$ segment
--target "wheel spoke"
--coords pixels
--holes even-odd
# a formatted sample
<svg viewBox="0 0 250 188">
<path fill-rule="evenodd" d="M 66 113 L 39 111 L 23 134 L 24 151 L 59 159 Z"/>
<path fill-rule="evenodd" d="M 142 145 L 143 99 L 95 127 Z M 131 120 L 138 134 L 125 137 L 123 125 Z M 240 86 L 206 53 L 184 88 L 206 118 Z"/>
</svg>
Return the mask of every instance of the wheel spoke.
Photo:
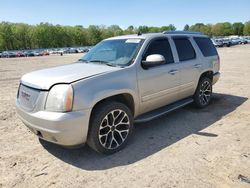
<svg viewBox="0 0 250 188">
<path fill-rule="evenodd" d="M 105 144 L 105 147 L 109 147 L 108 148 L 111 146 L 112 140 L 112 132 L 109 132 L 107 136 L 107 140 Z"/>
<path fill-rule="evenodd" d="M 107 133 L 102 135 L 99 135 L 99 140 L 102 141 L 103 145 L 106 145 L 108 137 L 108 135 L 110 132 Z M 103 139 L 104 137 L 104 141 Z"/>
<path fill-rule="evenodd" d="M 203 91 L 204 91 L 210 88 L 210 86 L 207 82 L 206 85 L 204 87 Z"/>
<path fill-rule="evenodd" d="M 117 123 L 114 125 L 118 126 L 120 124 L 129 124 L 128 117 L 127 115 L 124 115 L 122 118 L 121 117 L 119 122 L 115 122 Z M 123 121 L 126 120 L 125 122 Z M 126 121 L 127 121 L 127 122 L 126 123 Z"/>
<path fill-rule="evenodd" d="M 108 123 L 111 127 L 113 125 L 114 121 L 114 117 L 112 113 L 110 113 L 107 115 L 108 121 Z"/>
<path fill-rule="evenodd" d="M 121 131 L 117 130 L 116 131 L 119 135 L 122 141 L 122 143 L 125 139 L 128 133 L 128 130 Z M 122 134 L 122 133 L 126 133 L 124 137 Z"/>
<path fill-rule="evenodd" d="M 206 104 L 208 101 L 207 96 L 203 95 L 204 101 Z"/>
<path fill-rule="evenodd" d="M 114 135 L 114 131 L 113 133 L 113 140 L 116 144 L 116 146 L 119 146 L 119 144 Z"/>
</svg>

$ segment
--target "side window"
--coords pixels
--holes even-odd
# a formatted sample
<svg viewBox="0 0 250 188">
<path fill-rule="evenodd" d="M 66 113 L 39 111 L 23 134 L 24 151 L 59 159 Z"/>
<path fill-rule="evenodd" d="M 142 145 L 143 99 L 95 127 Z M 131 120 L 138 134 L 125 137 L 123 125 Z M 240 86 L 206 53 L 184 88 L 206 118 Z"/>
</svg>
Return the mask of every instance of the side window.
<svg viewBox="0 0 250 188">
<path fill-rule="evenodd" d="M 209 38 L 199 37 L 194 37 L 194 39 L 201 51 L 203 55 L 203 56 L 207 57 L 212 56 L 216 56 L 217 54 L 218 56 L 217 51 L 212 42 Z"/>
<path fill-rule="evenodd" d="M 169 43 L 167 39 L 157 39 L 150 43 L 150 44 L 148 48 L 144 57 L 145 58 L 149 55 L 155 54 L 159 54 L 165 57 L 166 62 L 167 64 L 175 62 L 174 61 L 172 51 Z"/>
<path fill-rule="evenodd" d="M 196 58 L 196 54 L 192 45 L 188 38 L 181 38 L 177 37 L 179 38 L 173 38 L 177 51 L 179 58 L 180 61 L 184 61 L 194 59 Z"/>
</svg>

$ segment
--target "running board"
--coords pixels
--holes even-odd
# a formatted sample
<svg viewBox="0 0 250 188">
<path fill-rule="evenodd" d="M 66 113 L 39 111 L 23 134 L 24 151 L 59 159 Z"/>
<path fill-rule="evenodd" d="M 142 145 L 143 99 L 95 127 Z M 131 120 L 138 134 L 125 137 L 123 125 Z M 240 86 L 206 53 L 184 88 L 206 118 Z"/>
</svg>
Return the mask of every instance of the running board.
<svg viewBox="0 0 250 188">
<path fill-rule="evenodd" d="M 164 115 L 169 113 L 173 111 L 189 104 L 193 102 L 193 99 L 191 98 L 188 98 L 181 100 L 171 104 L 165 106 L 160 108 L 146 113 L 138 116 L 135 120 L 135 123 L 140 123 L 149 121 Z"/>
</svg>

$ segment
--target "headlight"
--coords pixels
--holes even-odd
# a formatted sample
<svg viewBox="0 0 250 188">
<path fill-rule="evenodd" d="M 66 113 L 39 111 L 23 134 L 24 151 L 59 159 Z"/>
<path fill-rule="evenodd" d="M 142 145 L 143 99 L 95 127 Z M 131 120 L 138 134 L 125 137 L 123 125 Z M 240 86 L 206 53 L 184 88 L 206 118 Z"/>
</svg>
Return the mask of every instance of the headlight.
<svg viewBox="0 0 250 188">
<path fill-rule="evenodd" d="M 73 89 L 71 85 L 65 84 L 59 84 L 54 86 L 53 86 L 49 92 L 47 98 L 45 109 L 49 111 L 65 112 L 70 111 L 72 110 L 73 100 Z"/>
</svg>

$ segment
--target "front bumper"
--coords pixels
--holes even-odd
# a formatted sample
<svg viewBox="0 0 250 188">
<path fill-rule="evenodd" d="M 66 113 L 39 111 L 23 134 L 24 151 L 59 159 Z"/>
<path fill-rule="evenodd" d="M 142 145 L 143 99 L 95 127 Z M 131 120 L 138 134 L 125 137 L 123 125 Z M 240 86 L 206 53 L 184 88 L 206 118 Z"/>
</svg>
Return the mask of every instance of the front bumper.
<svg viewBox="0 0 250 188">
<path fill-rule="evenodd" d="M 87 139 L 88 127 L 90 114 L 90 110 L 78 111 L 69 112 L 65 113 L 58 112 L 40 111 L 32 113 L 33 112 L 28 112 L 22 109 L 17 100 L 16 104 L 17 108 L 17 112 L 24 124 L 35 134 L 42 139 L 51 142 L 61 145 L 66 146 L 73 146 L 80 145 L 85 143 Z"/>
<path fill-rule="evenodd" d="M 218 73 L 214 73 L 213 76 L 213 82 L 212 83 L 213 85 L 219 80 L 220 76 L 220 72 L 216 72 Z"/>
</svg>

